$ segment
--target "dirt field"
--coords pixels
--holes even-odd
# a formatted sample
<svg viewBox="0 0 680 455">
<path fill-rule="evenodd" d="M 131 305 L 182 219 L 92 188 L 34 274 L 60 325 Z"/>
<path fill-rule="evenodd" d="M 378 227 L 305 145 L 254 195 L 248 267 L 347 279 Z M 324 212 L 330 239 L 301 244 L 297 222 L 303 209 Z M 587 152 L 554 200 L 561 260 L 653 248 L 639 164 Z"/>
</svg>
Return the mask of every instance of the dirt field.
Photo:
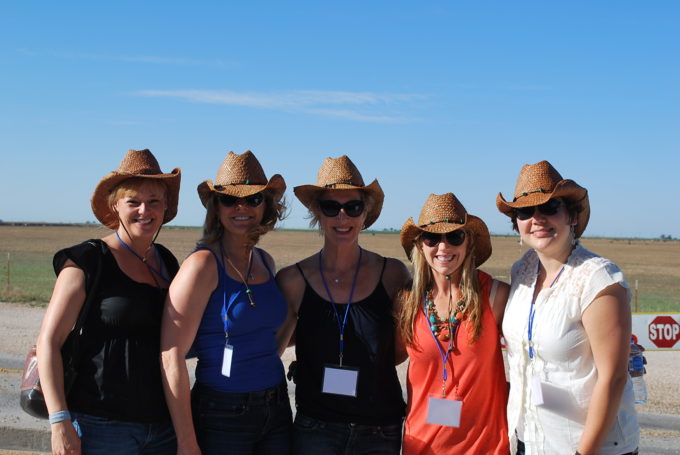
<svg viewBox="0 0 680 455">
<path fill-rule="evenodd" d="M 100 227 L 72 227 L 68 226 L 46 227 L 29 226 L 25 227 L 0 226 L 0 290 L 6 290 L 7 266 L 7 253 L 11 259 L 11 286 L 16 295 L 35 295 L 37 303 L 44 303 L 48 300 L 54 277 L 51 267 L 51 257 L 59 249 L 92 238 L 102 237 L 110 233 L 108 229 Z M 588 249 L 609 258 L 622 268 L 631 287 L 637 282 L 639 286 L 639 311 L 680 311 L 680 241 L 670 241 L 585 238 L 582 243 Z M 322 239 L 316 232 L 276 231 L 265 235 L 259 245 L 273 255 L 279 268 L 293 263 L 316 252 L 321 247 Z M 508 274 L 512 264 L 525 250 L 518 245 L 517 237 L 492 237 L 493 255 L 481 268 L 500 279 L 509 280 Z M 199 229 L 164 228 L 157 240 L 173 251 L 180 261 L 190 253 L 201 233 Z M 399 242 L 398 234 L 381 234 L 363 233 L 360 242 L 364 248 L 408 262 Z M 13 299 L 11 293 L 0 294 L 1 301 L 28 300 L 24 298 Z"/>
</svg>

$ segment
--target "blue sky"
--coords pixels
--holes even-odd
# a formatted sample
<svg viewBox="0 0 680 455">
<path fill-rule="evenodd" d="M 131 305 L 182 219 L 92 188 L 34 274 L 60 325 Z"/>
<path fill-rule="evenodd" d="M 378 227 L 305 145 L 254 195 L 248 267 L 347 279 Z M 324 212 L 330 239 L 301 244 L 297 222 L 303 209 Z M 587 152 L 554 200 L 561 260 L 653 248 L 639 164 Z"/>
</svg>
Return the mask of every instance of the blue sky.
<svg viewBox="0 0 680 455">
<path fill-rule="evenodd" d="M 387 194 L 383 212 L 375 228 L 400 228 L 408 216 L 416 217 L 429 193 L 454 192 L 471 212 L 485 220 L 493 233 L 510 233 L 509 221 L 494 208 L 498 191 L 510 197 L 521 165 L 547 159 L 563 174 L 590 189 L 592 216 L 585 236 L 680 237 L 680 3 L 674 1 L 466 2 L 447 1 L 237 2 L 2 2 L 0 15 L 0 220 L 80 222 L 94 220 L 88 201 L 99 178 L 117 167 L 127 149 L 151 148 L 165 171 L 181 166 L 183 174 L 179 213 L 173 224 L 201 225 L 204 213 L 195 188 L 204 179 L 213 179 L 226 152 L 253 150 L 269 175 L 280 172 L 288 182 L 291 212 L 284 227 L 306 227 L 305 211 L 292 194 L 292 186 L 314 182 L 324 157 L 346 154 L 357 164 L 367 182 L 377 177 Z"/>
</svg>

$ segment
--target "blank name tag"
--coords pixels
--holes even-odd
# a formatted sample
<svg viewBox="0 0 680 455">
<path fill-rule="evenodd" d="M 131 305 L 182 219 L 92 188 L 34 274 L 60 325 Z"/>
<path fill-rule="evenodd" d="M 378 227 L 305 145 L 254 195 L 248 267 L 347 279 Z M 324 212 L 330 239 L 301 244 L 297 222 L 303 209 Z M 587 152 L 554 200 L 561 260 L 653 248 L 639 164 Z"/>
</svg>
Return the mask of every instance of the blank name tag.
<svg viewBox="0 0 680 455">
<path fill-rule="evenodd" d="M 539 376 L 532 376 L 531 381 L 531 401 L 533 405 L 538 406 L 543 405 L 544 403 L 543 393 L 543 389 L 541 381 Z"/>
<path fill-rule="evenodd" d="M 224 350 L 222 368 L 221 372 L 223 376 L 230 377 L 232 361 L 233 357 L 233 351 L 234 349 L 232 345 L 226 344 Z"/>
<path fill-rule="evenodd" d="M 459 428 L 462 408 L 462 401 L 430 397 L 428 401 L 428 411 L 426 423 Z"/>
<path fill-rule="evenodd" d="M 325 393 L 356 397 L 357 395 L 357 383 L 359 370 L 354 368 L 335 366 L 325 366 L 324 369 L 322 392 Z"/>
</svg>

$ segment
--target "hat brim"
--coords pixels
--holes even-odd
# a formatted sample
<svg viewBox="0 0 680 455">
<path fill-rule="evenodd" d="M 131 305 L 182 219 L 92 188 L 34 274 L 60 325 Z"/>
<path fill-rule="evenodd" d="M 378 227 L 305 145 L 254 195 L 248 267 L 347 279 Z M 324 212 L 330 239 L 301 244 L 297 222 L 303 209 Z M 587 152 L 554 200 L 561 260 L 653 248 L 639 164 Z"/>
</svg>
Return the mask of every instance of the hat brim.
<svg viewBox="0 0 680 455">
<path fill-rule="evenodd" d="M 472 233 L 475 237 L 475 267 L 481 266 L 491 255 L 492 249 L 489 231 L 485 223 L 479 218 L 473 215 L 467 214 L 464 224 L 440 222 L 429 225 L 425 227 L 420 227 L 414 223 L 413 218 L 409 218 L 404 224 L 400 233 L 400 240 L 403 248 L 409 260 L 412 260 L 411 254 L 416 242 L 417 237 L 423 232 L 427 232 L 443 234 L 463 229 L 467 232 Z"/>
<path fill-rule="evenodd" d="M 512 202 L 506 201 L 500 192 L 496 200 L 496 204 L 499 211 L 512 219 L 514 213 L 514 209 L 518 208 L 535 206 L 544 204 L 553 198 L 564 198 L 579 202 L 582 210 L 577 214 L 577 223 L 574 234 L 576 238 L 580 238 L 588 224 L 590 213 L 589 199 L 587 190 L 579 185 L 571 179 L 565 179 L 557 183 L 551 193 L 533 193 L 523 196 Z"/>
<path fill-rule="evenodd" d="M 206 208 L 212 193 L 224 194 L 240 198 L 245 197 L 262 192 L 270 193 L 272 197 L 275 201 L 279 201 L 285 192 L 286 186 L 284 179 L 280 174 L 274 174 L 266 184 L 242 184 L 218 186 L 217 189 L 211 180 L 206 180 L 199 184 L 197 188 L 198 194 L 202 203 Z"/>
<path fill-rule="evenodd" d="M 367 214 L 365 224 L 365 228 L 370 227 L 378 218 L 381 212 L 384 201 L 384 193 L 376 178 L 371 184 L 364 186 L 358 186 L 347 184 L 336 184 L 331 187 L 323 187 L 315 185 L 303 185 L 294 187 L 294 194 L 307 209 L 311 210 L 314 201 L 318 199 L 319 194 L 326 191 L 341 190 L 358 190 L 370 194 L 375 202 Z"/>
<path fill-rule="evenodd" d="M 109 205 L 108 199 L 111 192 L 122 182 L 128 179 L 134 178 L 138 178 L 162 181 L 166 186 L 166 201 L 167 205 L 162 225 L 165 224 L 173 219 L 177 215 L 181 173 L 180 168 L 175 168 L 170 174 L 154 174 L 150 175 L 122 173 L 115 171 L 108 174 L 99 182 L 94 191 L 91 200 L 91 207 L 96 218 L 105 226 L 113 230 L 118 229 L 119 223 L 119 218 Z"/>
</svg>

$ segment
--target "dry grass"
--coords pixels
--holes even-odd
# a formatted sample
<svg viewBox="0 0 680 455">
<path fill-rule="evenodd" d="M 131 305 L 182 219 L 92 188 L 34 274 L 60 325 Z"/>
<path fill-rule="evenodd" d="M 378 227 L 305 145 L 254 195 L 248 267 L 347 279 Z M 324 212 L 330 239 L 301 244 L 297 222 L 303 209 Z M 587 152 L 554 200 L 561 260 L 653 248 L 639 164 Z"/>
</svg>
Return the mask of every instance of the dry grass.
<svg viewBox="0 0 680 455">
<path fill-rule="evenodd" d="M 11 301 L 33 301 L 44 304 L 48 299 L 54 280 L 51 264 L 52 255 L 59 249 L 82 241 L 89 238 L 100 238 L 111 232 L 107 228 L 78 226 L 24 227 L 0 226 L 0 299 Z M 586 238 L 582 241 L 586 248 L 611 259 L 622 268 L 632 288 L 638 280 L 639 286 L 639 311 L 680 311 L 680 241 L 671 241 Z M 322 239 L 316 232 L 304 231 L 275 231 L 264 236 L 259 246 L 267 250 L 275 259 L 279 268 L 293 263 L 314 253 L 321 247 Z M 510 266 L 524 251 L 513 237 L 492 237 L 494 254 L 481 268 L 498 278 L 508 280 Z M 159 237 L 159 241 L 174 252 L 180 261 L 192 251 L 200 233 L 199 228 L 164 228 Z M 364 248 L 408 262 L 399 242 L 398 235 L 385 233 L 363 233 L 360 242 Z M 7 290 L 7 252 L 11 259 L 11 287 Z"/>
</svg>

